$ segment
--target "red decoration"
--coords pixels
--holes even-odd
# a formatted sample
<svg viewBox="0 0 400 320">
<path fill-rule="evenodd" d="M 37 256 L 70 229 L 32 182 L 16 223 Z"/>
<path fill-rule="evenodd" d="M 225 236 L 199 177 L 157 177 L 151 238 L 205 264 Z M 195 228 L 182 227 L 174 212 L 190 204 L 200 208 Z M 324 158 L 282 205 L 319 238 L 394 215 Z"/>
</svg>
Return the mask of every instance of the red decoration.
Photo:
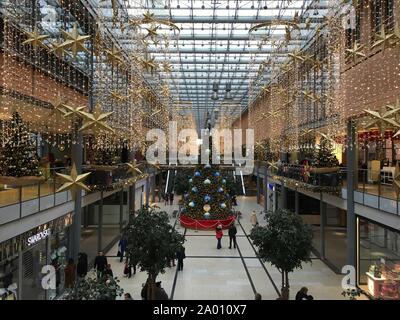
<svg viewBox="0 0 400 320">
<path fill-rule="evenodd" d="M 230 216 L 229 218 L 221 220 L 200 220 L 194 219 L 185 215 L 181 214 L 180 217 L 181 226 L 182 226 L 189 229 L 202 230 L 215 230 L 218 225 L 222 225 L 223 230 L 224 229 L 228 229 L 230 225 L 234 222 L 235 218 L 235 216 Z"/>
</svg>

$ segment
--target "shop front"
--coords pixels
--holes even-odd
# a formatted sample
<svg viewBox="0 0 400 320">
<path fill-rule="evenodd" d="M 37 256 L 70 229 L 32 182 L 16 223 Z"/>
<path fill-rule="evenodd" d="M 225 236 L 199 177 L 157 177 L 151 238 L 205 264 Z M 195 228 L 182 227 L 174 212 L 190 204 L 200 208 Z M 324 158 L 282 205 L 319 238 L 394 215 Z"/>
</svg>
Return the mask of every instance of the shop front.
<svg viewBox="0 0 400 320">
<path fill-rule="evenodd" d="M 63 291 L 63 276 L 67 258 L 68 250 L 68 229 L 72 222 L 72 213 L 69 214 L 32 229 L 7 241 L 0 244 L 0 299 L 7 300 L 49 300 L 53 299 Z M 55 271 L 55 279 L 56 287 L 46 290 L 42 284 L 43 277 L 48 273 L 42 273 L 43 267 L 49 265 L 53 266 Z"/>
<path fill-rule="evenodd" d="M 358 281 L 359 287 L 369 294 L 373 299 L 396 300 L 400 300 L 400 231 L 382 225 L 362 217 L 357 217 L 358 233 Z"/>
</svg>

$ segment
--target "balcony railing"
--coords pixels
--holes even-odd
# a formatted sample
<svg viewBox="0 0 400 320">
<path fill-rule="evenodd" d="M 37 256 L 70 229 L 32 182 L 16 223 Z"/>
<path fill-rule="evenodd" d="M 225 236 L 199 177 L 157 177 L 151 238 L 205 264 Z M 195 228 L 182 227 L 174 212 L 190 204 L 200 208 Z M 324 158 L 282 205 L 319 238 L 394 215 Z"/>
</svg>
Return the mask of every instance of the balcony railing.
<svg viewBox="0 0 400 320">
<path fill-rule="evenodd" d="M 395 176 L 395 169 L 390 167 L 386 167 L 380 170 L 358 169 L 355 173 L 354 198 L 355 203 L 356 203 L 397 215 L 400 215 L 400 205 L 398 196 L 398 192 L 394 184 Z M 307 167 L 300 165 L 289 165 L 287 164 L 279 165 L 278 168 L 269 167 L 266 162 L 258 162 L 259 168 L 268 167 L 268 172 L 268 176 L 282 181 L 290 187 L 316 192 L 323 192 L 332 193 L 344 199 L 347 199 L 347 168 L 341 167 L 337 172 L 327 173 L 317 173 L 309 171 Z"/>
<path fill-rule="evenodd" d="M 55 173 L 69 174 L 71 168 L 61 167 L 57 167 L 43 170 L 44 182 L 16 187 L 4 185 L 0 190 L 0 225 L 22 218 L 27 216 L 68 202 L 72 200 L 72 196 L 70 191 L 56 192 L 65 182 Z M 91 172 L 91 175 L 86 179 L 85 183 L 91 190 L 91 192 L 82 191 L 82 196 L 98 191 L 108 191 L 122 188 L 131 184 L 135 181 L 143 178 L 151 172 L 151 168 L 140 167 L 143 174 L 133 175 L 127 172 L 126 165 L 117 165 L 116 167 L 109 170 L 104 169 L 100 170 L 89 166 L 83 166 L 82 172 Z"/>
</svg>

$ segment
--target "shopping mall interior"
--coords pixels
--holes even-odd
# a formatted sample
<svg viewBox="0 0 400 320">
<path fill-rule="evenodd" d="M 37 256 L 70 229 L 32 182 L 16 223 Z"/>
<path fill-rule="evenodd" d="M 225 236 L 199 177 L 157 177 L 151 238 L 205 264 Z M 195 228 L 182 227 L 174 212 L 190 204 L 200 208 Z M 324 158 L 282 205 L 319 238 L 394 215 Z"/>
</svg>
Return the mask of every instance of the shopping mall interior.
<svg viewBox="0 0 400 320">
<path fill-rule="evenodd" d="M 390 0 L 59 0 L 1 0 L 0 13 L 0 300 L 377 300 L 400 300 L 400 1 Z"/>
</svg>

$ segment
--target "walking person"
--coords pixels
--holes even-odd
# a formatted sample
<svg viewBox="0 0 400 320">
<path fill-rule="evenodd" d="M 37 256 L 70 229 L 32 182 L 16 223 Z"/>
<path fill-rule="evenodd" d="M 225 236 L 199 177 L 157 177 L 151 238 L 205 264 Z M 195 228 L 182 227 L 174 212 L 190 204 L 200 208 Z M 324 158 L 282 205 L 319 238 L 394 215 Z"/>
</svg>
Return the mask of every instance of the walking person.
<svg viewBox="0 0 400 320">
<path fill-rule="evenodd" d="M 77 272 L 78 277 L 80 277 L 82 278 L 86 276 L 88 268 L 87 258 L 87 254 L 85 253 L 79 253 L 78 257 Z"/>
<path fill-rule="evenodd" d="M 222 248 L 221 244 L 221 240 L 223 236 L 223 234 L 222 225 L 218 225 L 216 229 L 217 246 L 217 249 L 221 249 Z"/>
<path fill-rule="evenodd" d="M 176 256 L 178 263 L 178 271 L 182 271 L 183 269 L 183 261 L 186 257 L 185 253 L 185 249 L 183 246 L 179 248 L 176 254 Z"/>
<path fill-rule="evenodd" d="M 70 258 L 64 270 L 65 279 L 64 282 L 64 287 L 67 288 L 73 288 L 75 281 L 76 267 L 73 259 L 71 258 Z"/>
<path fill-rule="evenodd" d="M 168 191 L 165 195 L 164 193 L 164 197 L 165 203 L 163 204 L 167 206 L 169 202 L 169 195 Z"/>
<path fill-rule="evenodd" d="M 235 250 L 237 246 L 236 238 L 237 230 L 237 229 L 235 225 L 235 221 L 234 220 L 230 227 L 228 231 L 228 233 L 230 241 L 229 249 L 233 248 L 232 247 L 232 241 L 234 245 Z"/>
<path fill-rule="evenodd" d="M 100 278 L 104 276 L 104 272 L 108 264 L 107 259 L 104 255 L 103 252 L 99 252 L 95 259 L 94 266 L 94 268 L 97 272 L 97 277 Z"/>
<path fill-rule="evenodd" d="M 170 201 L 170 205 L 173 205 L 174 198 L 174 194 L 175 193 L 171 192 L 169 197 Z"/>
<path fill-rule="evenodd" d="M 119 242 L 118 245 L 118 253 L 120 258 L 120 262 L 124 261 L 123 260 L 124 254 L 126 250 L 127 246 L 127 241 L 125 237 L 122 237 Z"/>
<path fill-rule="evenodd" d="M 113 278 L 113 272 L 111 268 L 111 265 L 109 264 L 107 264 L 107 266 L 104 272 L 104 275 L 108 278 Z"/>
<path fill-rule="evenodd" d="M 259 224 L 258 221 L 257 216 L 255 211 L 254 209 L 250 217 L 250 221 L 253 228 Z"/>
</svg>

